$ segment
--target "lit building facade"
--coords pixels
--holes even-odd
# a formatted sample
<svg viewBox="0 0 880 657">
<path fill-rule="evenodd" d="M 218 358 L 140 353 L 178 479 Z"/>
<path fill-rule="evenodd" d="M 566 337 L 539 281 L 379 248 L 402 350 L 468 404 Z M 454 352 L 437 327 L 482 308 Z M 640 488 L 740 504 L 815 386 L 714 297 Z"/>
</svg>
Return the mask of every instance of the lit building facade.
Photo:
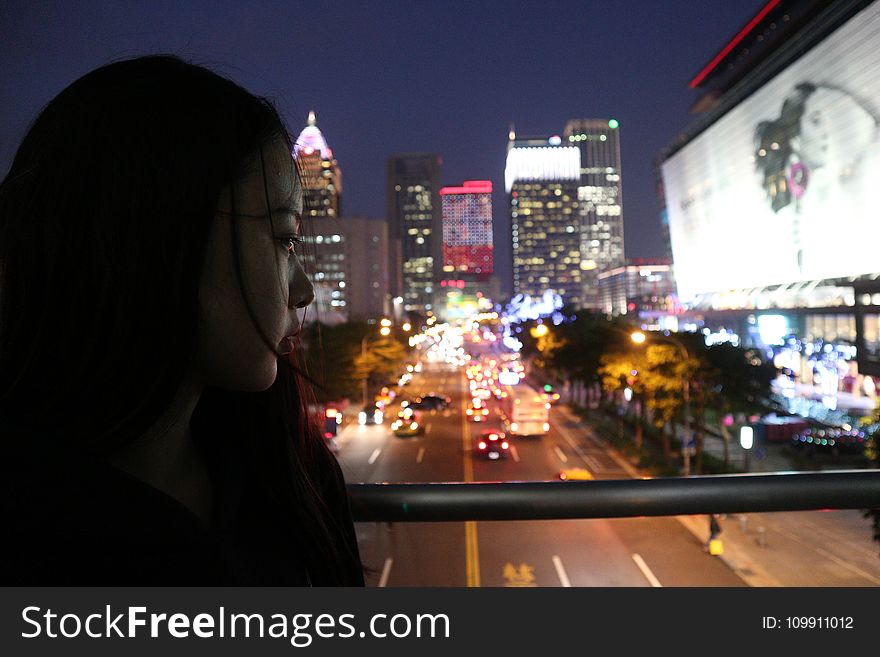
<svg viewBox="0 0 880 657">
<path fill-rule="evenodd" d="M 880 31 L 880 2 L 857 0 L 771 0 L 762 6 L 695 75 L 688 85 L 698 94 L 690 110 L 698 117 L 657 156 L 662 177 L 658 187 L 673 254 L 678 298 L 685 308 L 678 321 L 687 330 L 700 330 L 708 337 L 731 334 L 744 345 L 762 348 L 788 376 L 776 384 L 790 412 L 813 417 L 817 404 L 826 412 L 850 409 L 856 417 L 875 408 L 880 372 L 880 228 L 877 218 L 876 182 L 880 167 Z M 807 386 L 813 401 L 795 389 L 795 382 Z"/>
<path fill-rule="evenodd" d="M 580 175 L 577 193 L 579 202 L 582 300 L 582 308 L 599 308 L 598 276 L 601 272 L 622 266 L 624 262 L 624 226 L 622 206 L 622 190 L 619 124 L 616 119 L 572 119 L 567 122 L 563 135 L 565 144 L 576 146 L 580 153 Z"/>
<path fill-rule="evenodd" d="M 600 310 L 607 315 L 613 316 L 628 315 L 643 320 L 650 326 L 661 326 L 663 318 L 676 312 L 675 284 L 672 275 L 671 260 L 629 259 L 624 266 L 603 271 L 597 275 L 598 295 L 600 303 Z"/>
<path fill-rule="evenodd" d="M 422 315 L 433 314 L 434 296 L 442 254 L 440 240 L 441 226 L 440 183 L 440 157 L 434 154 L 422 153 L 392 155 L 387 162 L 387 195 L 389 222 L 389 236 L 391 243 L 389 265 L 391 293 L 394 298 L 400 298 L 403 312 Z"/>
<path fill-rule="evenodd" d="M 453 319 L 463 315 L 470 309 L 476 310 L 480 299 L 490 297 L 497 292 L 492 276 L 494 265 L 492 230 L 492 181 L 465 181 L 461 187 L 445 187 L 440 190 L 442 213 L 442 271 L 435 295 L 435 311 L 444 319 Z"/>
<path fill-rule="evenodd" d="M 340 220 L 345 280 L 339 284 L 344 286 L 348 319 L 355 320 L 373 319 L 390 315 L 389 275 L 388 266 L 389 252 L 388 223 L 382 219 L 354 216 L 346 216 Z"/>
<path fill-rule="evenodd" d="M 314 112 L 309 112 L 307 125 L 296 140 L 294 146 L 294 155 L 303 188 L 303 208 L 305 251 L 309 260 L 308 265 L 315 290 L 317 319 L 330 324 L 347 320 L 347 297 L 345 278 L 343 232 L 339 219 L 342 189 L 342 174 L 337 162 L 323 135 L 317 126 Z"/>
<path fill-rule="evenodd" d="M 580 183 L 580 149 L 563 143 L 561 137 L 537 138 L 517 138 L 512 129 L 509 136 L 505 175 L 505 184 L 509 199 L 511 217 L 514 295 L 527 295 L 533 298 L 542 297 L 548 291 L 559 295 L 566 302 L 581 308 L 583 298 L 582 280 L 581 221 L 579 213 L 578 190 Z"/>
</svg>

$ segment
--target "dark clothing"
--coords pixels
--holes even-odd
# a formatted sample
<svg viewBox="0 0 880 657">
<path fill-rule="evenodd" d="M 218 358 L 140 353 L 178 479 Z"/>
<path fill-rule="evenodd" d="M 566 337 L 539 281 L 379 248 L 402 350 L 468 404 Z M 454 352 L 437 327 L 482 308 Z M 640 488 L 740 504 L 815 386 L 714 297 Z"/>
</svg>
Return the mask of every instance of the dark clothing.
<svg viewBox="0 0 880 657">
<path fill-rule="evenodd" d="M 709 540 L 715 539 L 721 533 L 721 529 L 717 519 L 714 514 L 709 516 L 710 524 L 709 523 L 710 531 L 710 535 Z"/>
<path fill-rule="evenodd" d="M 3 436 L 5 454 L 0 469 L 0 505 L 3 530 L 0 545 L 0 585 L 107 585 L 304 586 L 325 584 L 310 574 L 296 550 L 297 539 L 289 523 L 280 522 L 281 508 L 247 472 L 234 449 L 219 450 L 207 459 L 214 489 L 213 517 L 209 528 L 185 506 L 169 496 L 84 451 L 66 447 L 50 439 Z M 321 473 L 320 481 L 327 481 L 323 496 L 353 555 L 345 574 L 345 586 L 363 586 L 355 534 L 339 464 L 327 460 L 331 472 Z"/>
</svg>

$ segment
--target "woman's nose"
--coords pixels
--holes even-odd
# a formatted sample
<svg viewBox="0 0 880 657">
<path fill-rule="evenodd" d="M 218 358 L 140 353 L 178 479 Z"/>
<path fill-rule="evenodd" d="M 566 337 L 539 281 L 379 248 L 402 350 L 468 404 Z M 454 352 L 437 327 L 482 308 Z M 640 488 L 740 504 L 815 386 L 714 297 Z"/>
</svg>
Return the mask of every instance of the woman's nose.
<svg viewBox="0 0 880 657">
<path fill-rule="evenodd" d="M 311 304 L 315 299 L 315 292 L 312 284 L 302 269 L 298 267 L 298 270 L 292 282 L 291 287 L 290 300 L 296 309 L 304 308 Z"/>
</svg>

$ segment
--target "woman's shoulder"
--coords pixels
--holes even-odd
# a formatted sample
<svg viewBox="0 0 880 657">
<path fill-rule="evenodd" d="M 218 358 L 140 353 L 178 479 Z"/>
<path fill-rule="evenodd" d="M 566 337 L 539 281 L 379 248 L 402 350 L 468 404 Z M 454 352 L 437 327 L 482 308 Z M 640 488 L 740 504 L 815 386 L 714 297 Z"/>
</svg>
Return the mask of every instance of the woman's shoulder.
<svg viewBox="0 0 880 657">
<path fill-rule="evenodd" d="M 6 539 L 0 548 L 3 555 L 0 573 L 3 583 L 77 583 L 95 585 L 120 582 L 205 581 L 212 579 L 205 562 L 210 562 L 209 535 L 200 525 L 197 518 L 178 502 L 86 452 L 32 436 L 27 439 L 21 436 L 7 452 L 0 469 L 0 505 Z"/>
</svg>

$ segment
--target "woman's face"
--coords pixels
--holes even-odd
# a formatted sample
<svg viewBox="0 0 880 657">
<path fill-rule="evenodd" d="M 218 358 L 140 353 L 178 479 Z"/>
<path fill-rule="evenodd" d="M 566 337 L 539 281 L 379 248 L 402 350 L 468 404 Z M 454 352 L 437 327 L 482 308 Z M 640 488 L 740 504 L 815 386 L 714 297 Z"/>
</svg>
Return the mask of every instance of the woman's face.
<svg viewBox="0 0 880 657">
<path fill-rule="evenodd" d="M 876 125 L 870 114 L 851 97 L 839 90 L 821 87 L 807 98 L 804 115 L 801 119 L 797 151 L 801 158 L 810 168 L 815 169 L 826 165 L 838 169 L 858 159 L 875 137 Z"/>
<path fill-rule="evenodd" d="M 302 192 L 287 145 L 279 138 L 262 148 L 263 168 L 259 151 L 250 159 L 244 176 L 222 194 L 208 240 L 206 259 L 200 285 L 201 316 L 196 369 L 197 380 L 202 384 L 240 391 L 260 391 L 269 388 L 276 378 L 278 356 L 289 350 L 286 338 L 298 332 L 301 325 L 296 311 L 314 301 L 314 290 L 303 269 L 299 244 L 302 204 Z M 241 268 L 241 283 L 236 273 L 236 249 L 233 230 L 236 234 Z M 248 304 L 253 311 L 253 319 L 248 311 Z"/>
</svg>

